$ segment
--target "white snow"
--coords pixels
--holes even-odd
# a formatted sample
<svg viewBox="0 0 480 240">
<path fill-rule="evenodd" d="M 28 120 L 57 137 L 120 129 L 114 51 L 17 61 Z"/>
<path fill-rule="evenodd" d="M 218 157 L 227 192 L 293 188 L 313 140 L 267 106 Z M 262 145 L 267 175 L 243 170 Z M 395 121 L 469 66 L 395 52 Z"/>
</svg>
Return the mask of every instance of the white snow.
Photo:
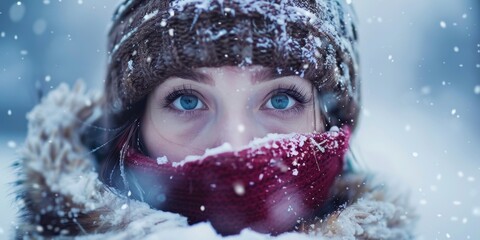
<svg viewBox="0 0 480 240">
<path fill-rule="evenodd" d="M 239 124 L 237 127 L 237 129 L 239 133 L 243 133 L 245 130 L 245 126 L 243 124 Z"/>
<path fill-rule="evenodd" d="M 156 160 L 157 164 L 160 165 L 168 163 L 168 159 L 167 156 L 161 156 L 163 157 L 158 157 Z"/>
<path fill-rule="evenodd" d="M 133 71 L 133 60 L 129 60 L 128 63 L 128 69 L 131 71 Z"/>
<path fill-rule="evenodd" d="M 271 133 L 262 138 L 255 138 L 246 145 L 238 149 L 235 149 L 236 153 L 246 149 L 257 149 L 262 147 L 273 148 L 279 148 L 278 144 L 275 142 L 284 139 L 288 139 L 295 142 L 293 143 L 289 143 L 290 149 L 289 155 L 294 156 L 298 155 L 299 153 L 296 148 L 296 145 L 302 147 L 307 140 L 309 139 L 320 151 L 325 152 L 325 147 L 321 145 L 324 144 L 327 140 L 318 143 L 312 138 L 307 138 L 306 136 L 295 133 L 283 134 Z M 204 159 L 209 156 L 216 155 L 222 153 L 234 151 L 234 150 L 230 143 L 226 142 L 219 146 L 211 149 L 206 149 L 203 155 L 189 155 L 185 157 L 183 161 L 177 162 L 172 162 L 172 167 L 183 166 L 186 162 L 198 161 Z M 337 126 L 332 126 L 328 132 L 328 133 L 333 135 L 331 136 L 336 136 L 340 130 Z"/>
<path fill-rule="evenodd" d="M 338 132 L 341 130 L 337 127 L 339 126 L 333 126 L 328 130 L 331 132 Z"/>
<path fill-rule="evenodd" d="M 0 217 L 0 239 L 13 239 L 13 228 L 14 230 L 16 219 L 15 221 L 16 211 L 22 206 L 21 201 L 15 202 L 13 193 L 14 189 L 11 183 L 15 180 L 15 176 L 14 171 L 10 164 L 19 157 L 16 153 L 17 148 L 11 148 L 8 143 L 10 141 L 14 142 L 21 141 L 22 135 L 11 136 L 6 134 L 0 134 L 0 169 L 2 176 L 0 179 L 0 209 L 2 213 L 2 217 Z"/>
<path fill-rule="evenodd" d="M 276 140 L 292 138 L 298 134 L 294 133 L 286 134 L 281 134 L 271 133 L 266 136 L 262 138 L 255 138 L 245 147 L 247 148 L 251 147 L 251 148 L 255 147 L 259 147 L 269 142 L 276 141 Z"/>
<path fill-rule="evenodd" d="M 225 142 L 221 145 L 217 147 L 209 149 L 206 149 L 203 155 L 199 156 L 200 155 L 189 155 L 185 157 L 185 159 L 179 162 L 172 162 L 172 166 L 175 167 L 179 166 L 183 166 L 185 163 L 200 160 L 205 158 L 208 156 L 214 155 L 230 151 L 234 151 L 230 143 Z"/>
<path fill-rule="evenodd" d="M 211 41 L 212 41 L 216 40 L 225 35 L 228 33 L 225 29 L 223 29 L 214 33 L 209 29 L 208 29 L 203 33 L 205 34 L 209 37 L 206 38 Z"/>
<path fill-rule="evenodd" d="M 123 36 L 119 42 L 115 45 L 112 51 L 110 56 L 114 54 L 125 41 L 130 38 L 132 34 L 133 34 L 137 31 L 138 27 L 135 27 L 135 28 L 131 30 L 131 31 L 124 35 Z M 109 60 L 111 60 L 110 58 Z"/>
<path fill-rule="evenodd" d="M 120 5 L 117 10 L 116 15 L 113 16 L 113 20 L 118 19 L 119 16 L 132 4 L 133 0 L 130 0 Z M 46 1 L 50 1 L 48 0 L 44 0 L 44 2 Z"/>
<path fill-rule="evenodd" d="M 160 21 L 160 26 L 163 27 L 164 27 L 168 24 L 167 23 L 165 19 L 162 19 L 161 23 Z"/>
<path fill-rule="evenodd" d="M 442 28 L 446 28 L 447 26 L 446 22 L 444 21 L 440 21 L 440 27 Z"/>
<path fill-rule="evenodd" d="M 146 22 L 147 21 L 158 14 L 159 10 L 158 9 L 154 11 L 145 15 L 143 18 L 143 22 Z"/>
<path fill-rule="evenodd" d="M 315 47 L 320 42 L 318 38 L 309 38 L 306 45 L 294 39 L 292 39 L 287 30 L 288 23 L 293 22 L 303 22 L 314 25 L 319 26 L 321 31 L 329 34 L 334 44 L 345 50 L 351 51 L 350 42 L 342 40 L 339 36 L 340 22 L 345 22 L 345 28 L 341 31 L 346 31 L 349 35 L 353 35 L 353 29 L 350 24 L 355 17 L 353 13 L 345 13 L 345 15 L 333 14 L 331 21 L 325 21 L 324 16 L 319 17 L 306 9 L 280 3 L 275 3 L 264 1 L 246 0 L 244 1 L 234 1 L 238 6 L 238 11 L 246 14 L 255 13 L 259 13 L 268 19 L 280 23 L 281 30 L 275 32 L 275 43 L 270 42 L 270 38 L 259 39 L 255 44 L 259 47 L 269 48 L 273 46 L 281 46 L 286 52 L 293 51 L 301 51 L 304 56 L 311 65 L 316 66 L 324 63 L 319 63 L 315 53 Z M 175 12 L 182 12 L 187 6 L 194 6 L 196 10 L 194 20 L 204 12 L 214 11 L 219 8 L 221 11 L 232 12 L 232 9 L 225 7 L 223 0 L 208 0 L 204 1 L 196 0 L 180 0 L 175 2 L 173 8 L 169 10 L 169 16 L 161 22 L 160 26 L 166 26 L 166 20 L 175 16 Z M 213 40 L 217 39 L 226 34 L 236 34 L 239 29 L 233 29 L 230 33 L 226 30 L 212 31 L 208 28 L 204 30 L 207 35 L 206 39 Z M 332 12 L 336 12 L 340 6 L 330 2 L 318 2 L 320 9 L 336 9 Z M 337 60 L 328 53 L 327 59 L 329 59 L 328 64 L 335 64 Z M 158 13 L 155 11 L 145 15 L 144 22 Z M 242 62 L 247 63 L 251 62 L 251 56 L 246 55 Z M 123 45 L 123 39 L 112 50 L 113 55 L 122 43 Z M 172 37 L 175 34 L 172 28 L 167 31 Z M 121 6 L 117 15 L 121 13 L 126 6 Z M 193 21 L 192 27 L 196 24 L 196 20 Z M 304 73 L 297 73 L 300 75 Z"/>
<path fill-rule="evenodd" d="M 480 85 L 476 85 L 474 88 L 474 93 L 478 95 L 479 93 L 480 95 Z"/>
<path fill-rule="evenodd" d="M 474 207 L 472 210 L 472 215 L 476 217 L 480 217 L 480 207 Z"/>
<path fill-rule="evenodd" d="M 10 148 L 16 148 L 17 145 L 15 141 L 11 140 L 9 142 L 8 140 L 7 146 Z"/>
<path fill-rule="evenodd" d="M 236 182 L 238 183 L 234 183 L 233 187 L 235 192 L 238 196 L 243 196 L 245 193 L 245 189 L 244 185 L 240 182 Z"/>
<path fill-rule="evenodd" d="M 316 139 L 310 138 L 310 140 L 323 154 L 325 151 L 325 149 L 321 144 L 325 143 L 326 140 L 321 142 L 322 143 L 318 143 L 314 140 Z"/>
</svg>

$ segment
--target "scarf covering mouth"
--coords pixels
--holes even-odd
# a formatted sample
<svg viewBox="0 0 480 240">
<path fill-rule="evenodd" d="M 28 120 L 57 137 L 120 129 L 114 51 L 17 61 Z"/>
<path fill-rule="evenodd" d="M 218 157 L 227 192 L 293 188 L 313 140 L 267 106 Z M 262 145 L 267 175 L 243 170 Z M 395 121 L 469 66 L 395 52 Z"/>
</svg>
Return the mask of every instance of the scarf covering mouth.
<svg viewBox="0 0 480 240">
<path fill-rule="evenodd" d="M 263 139 L 263 143 L 250 144 L 246 148 L 236 151 L 209 153 L 194 160 L 189 159 L 179 163 L 173 163 L 158 161 L 144 155 L 132 148 L 128 150 L 125 160 L 125 167 L 134 180 L 129 185 L 134 192 L 133 197 L 146 202 L 153 208 L 178 213 L 188 218 L 190 224 L 208 220 L 218 232 L 224 235 L 236 234 L 246 227 L 262 233 L 279 234 L 291 230 L 302 220 L 310 217 L 325 204 L 329 194 L 329 190 L 337 176 L 341 174 L 350 136 L 350 130 L 346 127 L 322 133 L 292 134 L 282 138 L 272 139 Z"/>
</svg>

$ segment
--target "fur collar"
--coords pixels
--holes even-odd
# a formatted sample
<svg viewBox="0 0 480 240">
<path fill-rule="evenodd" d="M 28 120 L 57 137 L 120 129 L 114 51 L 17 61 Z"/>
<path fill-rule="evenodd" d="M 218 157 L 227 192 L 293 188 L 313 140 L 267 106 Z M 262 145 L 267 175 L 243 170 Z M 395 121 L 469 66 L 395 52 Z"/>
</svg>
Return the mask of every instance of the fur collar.
<svg viewBox="0 0 480 240">
<path fill-rule="evenodd" d="M 185 218 L 179 215 L 152 209 L 146 204 L 118 196 L 105 186 L 98 178 L 92 155 L 80 140 L 80 133 L 101 115 L 99 104 L 101 98 L 99 94 L 85 93 L 84 85 L 80 83 L 69 89 L 66 85 L 62 85 L 52 92 L 28 114 L 29 126 L 27 138 L 20 154 L 17 196 L 24 204 L 17 233 L 17 237 L 35 237 L 60 235 L 66 237 L 74 235 L 82 238 L 147 239 L 163 238 L 168 239 L 291 239 L 410 239 L 414 237 L 413 231 L 417 216 L 409 204 L 407 195 L 392 191 L 380 180 L 369 173 L 347 173 L 337 179 L 332 191 L 336 199 L 345 199 L 346 203 L 339 209 L 328 215 L 326 219 L 302 224 L 298 232 L 288 232 L 275 237 L 245 229 L 239 235 L 224 237 L 217 235 L 209 223 L 201 223 L 189 226 Z"/>
</svg>

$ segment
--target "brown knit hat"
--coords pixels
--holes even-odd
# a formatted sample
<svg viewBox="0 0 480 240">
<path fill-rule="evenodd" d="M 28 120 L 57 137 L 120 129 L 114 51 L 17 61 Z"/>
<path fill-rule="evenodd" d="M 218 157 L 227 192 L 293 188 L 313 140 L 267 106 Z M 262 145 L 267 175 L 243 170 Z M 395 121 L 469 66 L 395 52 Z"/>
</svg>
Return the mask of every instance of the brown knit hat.
<svg viewBox="0 0 480 240">
<path fill-rule="evenodd" d="M 126 0 L 118 8 L 114 15 L 109 37 L 110 55 L 105 89 L 109 108 L 116 112 L 125 110 L 146 97 L 159 83 L 183 70 L 201 67 L 237 66 L 260 65 L 271 68 L 286 74 L 295 74 L 311 81 L 323 97 L 321 110 L 325 113 L 329 125 L 346 125 L 354 126 L 358 117 L 360 96 L 359 92 L 358 55 L 356 51 L 357 39 L 355 24 L 355 16 L 350 5 L 343 0 Z"/>
</svg>

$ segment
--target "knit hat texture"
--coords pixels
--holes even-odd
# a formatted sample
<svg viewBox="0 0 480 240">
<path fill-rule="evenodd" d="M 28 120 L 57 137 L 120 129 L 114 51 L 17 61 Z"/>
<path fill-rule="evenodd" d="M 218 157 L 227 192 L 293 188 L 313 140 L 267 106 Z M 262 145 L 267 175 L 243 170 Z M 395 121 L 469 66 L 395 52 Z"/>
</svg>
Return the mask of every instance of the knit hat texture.
<svg viewBox="0 0 480 240">
<path fill-rule="evenodd" d="M 202 67 L 239 66 L 259 65 L 273 69 L 282 74 L 297 75 L 311 81 L 320 93 L 322 106 L 319 108 L 326 114 L 329 125 L 355 125 L 359 110 L 360 95 L 359 90 L 359 61 L 357 51 L 357 36 L 355 24 L 356 17 L 349 1 L 343 0 L 126 0 L 117 8 L 109 34 L 109 61 L 105 88 L 108 108 L 115 112 L 124 111 L 143 99 L 163 81 L 169 77 L 177 75 L 183 70 Z"/>
</svg>

